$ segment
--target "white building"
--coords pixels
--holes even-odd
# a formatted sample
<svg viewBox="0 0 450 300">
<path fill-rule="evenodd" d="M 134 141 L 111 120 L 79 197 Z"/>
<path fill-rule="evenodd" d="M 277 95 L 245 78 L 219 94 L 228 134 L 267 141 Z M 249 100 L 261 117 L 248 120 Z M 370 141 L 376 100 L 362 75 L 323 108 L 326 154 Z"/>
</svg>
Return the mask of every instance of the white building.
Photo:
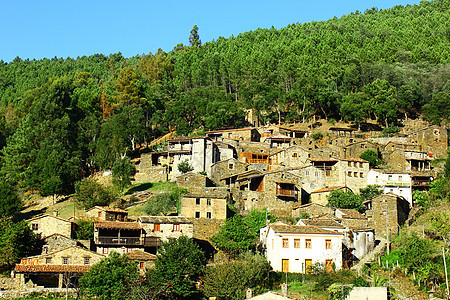
<svg viewBox="0 0 450 300">
<path fill-rule="evenodd" d="M 412 182 L 410 174 L 406 172 L 395 171 L 391 170 L 373 170 L 373 169 L 368 172 L 367 179 L 367 185 L 378 185 L 383 189 L 383 193 L 388 193 L 390 192 L 403 197 L 410 203 L 411 207 L 413 203 L 412 196 Z"/>
<path fill-rule="evenodd" d="M 302 273 L 308 273 L 311 267 L 317 263 L 322 264 L 329 272 L 334 268 L 338 271 L 342 266 L 342 244 L 343 234 L 339 232 L 323 229 L 313 226 L 289 225 L 279 222 L 260 229 L 260 241 L 264 248 L 266 256 L 275 271 Z"/>
</svg>

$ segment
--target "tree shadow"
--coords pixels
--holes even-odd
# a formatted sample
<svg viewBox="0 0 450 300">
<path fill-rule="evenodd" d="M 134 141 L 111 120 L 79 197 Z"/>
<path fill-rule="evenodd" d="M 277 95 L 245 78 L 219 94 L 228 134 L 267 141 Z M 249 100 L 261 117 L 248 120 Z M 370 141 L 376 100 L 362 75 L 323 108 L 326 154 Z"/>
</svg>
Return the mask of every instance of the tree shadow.
<svg viewBox="0 0 450 300">
<path fill-rule="evenodd" d="M 125 194 L 125 195 L 129 195 L 135 193 L 135 192 L 144 191 L 149 189 L 153 187 L 153 183 L 143 183 L 129 189 Z"/>
<path fill-rule="evenodd" d="M 27 220 L 32 218 L 38 215 L 40 215 L 46 212 L 46 208 L 42 208 L 38 210 L 33 210 L 25 212 L 18 213 L 18 214 L 14 216 L 14 221 L 18 221 Z"/>
</svg>

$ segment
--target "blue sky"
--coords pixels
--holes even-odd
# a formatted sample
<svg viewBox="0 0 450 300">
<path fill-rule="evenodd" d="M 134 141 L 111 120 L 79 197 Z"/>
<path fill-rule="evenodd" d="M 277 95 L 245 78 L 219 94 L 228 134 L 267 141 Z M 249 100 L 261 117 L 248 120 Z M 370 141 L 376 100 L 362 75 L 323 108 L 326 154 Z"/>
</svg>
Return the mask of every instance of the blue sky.
<svg viewBox="0 0 450 300">
<path fill-rule="evenodd" d="M 356 10 L 363 11 L 368 8 L 375 7 L 383 9 L 392 7 L 396 5 L 419 4 L 420 0 L 352 0 L 348 1 L 326 0 L 279 0 L 275 1 L 255 0 L 247 1 L 243 0 L 213 1 L 184 0 L 158 1 L 149 0 L 111 1 L 95 0 L 91 1 L 49 0 L 38 0 L 16 1 L 0 0 L 0 59 L 10 63 L 17 55 L 23 59 L 62 57 L 65 58 L 102 53 L 106 55 L 120 51 L 125 57 L 131 57 L 135 55 L 153 53 L 159 48 L 169 52 L 179 43 L 188 44 L 188 37 L 193 26 L 197 24 L 202 42 L 211 41 L 221 36 L 226 37 L 259 28 L 280 28 L 293 23 L 327 20 L 335 16 L 339 18 Z"/>
</svg>

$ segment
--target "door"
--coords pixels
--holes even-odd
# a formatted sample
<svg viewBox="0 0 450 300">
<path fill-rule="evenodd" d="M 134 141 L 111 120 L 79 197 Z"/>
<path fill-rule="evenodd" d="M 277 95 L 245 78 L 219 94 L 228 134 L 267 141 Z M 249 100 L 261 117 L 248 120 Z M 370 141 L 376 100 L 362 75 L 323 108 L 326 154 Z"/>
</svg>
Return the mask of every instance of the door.
<svg viewBox="0 0 450 300">
<path fill-rule="evenodd" d="M 282 272 L 289 272 L 289 259 L 282 259 Z"/>
<path fill-rule="evenodd" d="M 330 259 L 331 260 L 326 260 L 325 263 L 326 263 L 325 266 L 326 272 L 332 272 L 333 270 L 332 264 L 332 260 Z"/>
<path fill-rule="evenodd" d="M 312 259 L 305 259 L 305 273 L 307 274 L 311 274 L 312 263 Z"/>
</svg>

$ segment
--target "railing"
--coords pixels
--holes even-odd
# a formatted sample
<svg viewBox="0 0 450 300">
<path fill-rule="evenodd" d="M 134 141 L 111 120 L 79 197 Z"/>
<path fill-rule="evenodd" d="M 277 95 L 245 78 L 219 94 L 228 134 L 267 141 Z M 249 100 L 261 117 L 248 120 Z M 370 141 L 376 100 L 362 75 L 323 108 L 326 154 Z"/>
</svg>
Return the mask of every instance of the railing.
<svg viewBox="0 0 450 300">
<path fill-rule="evenodd" d="M 404 181 L 391 180 L 387 180 L 385 184 L 385 186 L 393 186 L 404 187 L 408 187 L 410 186 L 410 182 Z"/>
<path fill-rule="evenodd" d="M 424 181 L 414 180 L 413 183 L 414 186 L 430 186 L 430 183 L 432 182 L 428 181 Z"/>
<path fill-rule="evenodd" d="M 146 237 L 142 238 L 138 237 L 120 237 L 120 239 L 117 237 L 99 237 L 95 239 L 95 243 L 98 245 L 106 245 L 129 246 L 134 245 L 152 247 L 157 247 L 161 246 L 161 240 L 157 237 Z"/>
<path fill-rule="evenodd" d="M 269 160 L 267 159 L 248 159 L 247 162 L 251 164 L 268 164 Z"/>
<path fill-rule="evenodd" d="M 295 197 L 296 195 L 295 196 L 295 191 L 293 190 L 283 189 L 277 188 L 276 191 L 276 195 L 278 196 L 291 197 Z"/>
</svg>

